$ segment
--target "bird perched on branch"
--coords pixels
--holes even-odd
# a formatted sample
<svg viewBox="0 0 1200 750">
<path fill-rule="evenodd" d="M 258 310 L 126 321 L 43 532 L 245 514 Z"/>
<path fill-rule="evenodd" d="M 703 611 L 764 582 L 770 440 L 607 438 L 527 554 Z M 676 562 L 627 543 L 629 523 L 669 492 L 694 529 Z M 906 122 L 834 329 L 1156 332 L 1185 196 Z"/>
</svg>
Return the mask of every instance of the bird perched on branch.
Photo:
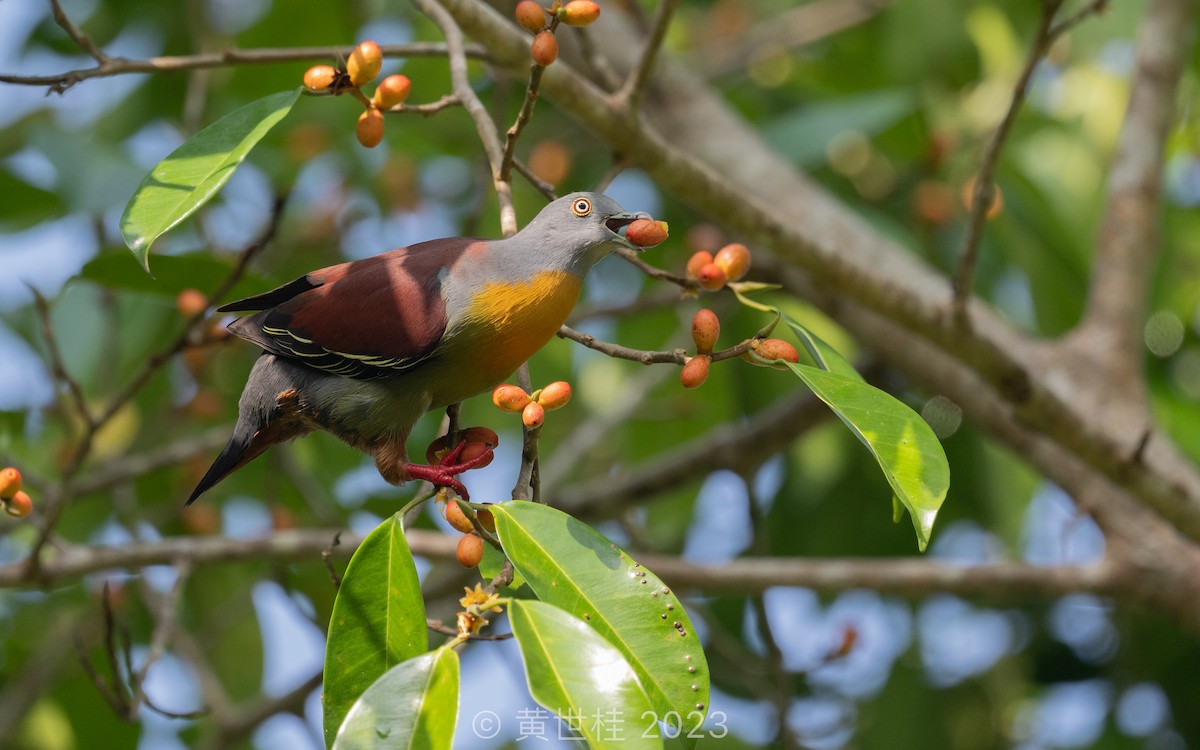
<svg viewBox="0 0 1200 750">
<path fill-rule="evenodd" d="M 593 265 L 619 245 L 641 250 L 618 233 L 623 227 L 648 214 L 625 212 L 613 199 L 595 193 L 574 193 L 551 202 L 523 229 L 507 240 L 447 237 L 314 271 L 274 290 L 222 306 L 219 311 L 259 311 L 230 323 L 230 332 L 262 348 L 239 401 L 239 414 L 232 437 L 190 496 L 188 503 L 274 444 L 320 429 L 373 456 L 380 474 L 393 485 L 419 478 L 467 494 L 456 476 L 486 459 L 490 453 L 459 464 L 461 446 L 439 465 L 410 464 L 405 443 L 413 426 L 422 415 L 494 388 L 553 337 L 564 322 L 579 296 L 582 278 Z"/>
</svg>

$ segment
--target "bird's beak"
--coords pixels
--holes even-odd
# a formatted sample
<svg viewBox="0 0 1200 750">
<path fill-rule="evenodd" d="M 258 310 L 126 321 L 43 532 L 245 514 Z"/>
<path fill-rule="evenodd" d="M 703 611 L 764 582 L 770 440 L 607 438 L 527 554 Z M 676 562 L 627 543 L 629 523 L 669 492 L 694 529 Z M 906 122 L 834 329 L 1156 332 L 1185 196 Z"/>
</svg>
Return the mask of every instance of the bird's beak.
<svg viewBox="0 0 1200 750">
<path fill-rule="evenodd" d="M 609 216 L 605 220 L 605 226 L 615 237 L 615 241 L 624 246 L 639 252 L 643 252 L 645 248 L 635 245 L 627 240 L 624 235 L 624 230 L 637 219 L 653 219 L 651 215 L 645 212 L 623 212 Z"/>
</svg>

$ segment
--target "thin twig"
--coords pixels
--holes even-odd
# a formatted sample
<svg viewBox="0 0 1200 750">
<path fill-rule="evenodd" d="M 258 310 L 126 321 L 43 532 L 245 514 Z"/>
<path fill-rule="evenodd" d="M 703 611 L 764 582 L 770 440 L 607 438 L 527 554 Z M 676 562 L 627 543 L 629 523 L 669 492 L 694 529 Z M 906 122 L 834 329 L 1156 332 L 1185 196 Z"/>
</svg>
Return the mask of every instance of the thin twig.
<svg viewBox="0 0 1200 750">
<path fill-rule="evenodd" d="M 400 103 L 391 108 L 379 110 L 386 114 L 416 114 L 429 117 L 448 108 L 464 105 L 458 96 L 454 94 L 448 94 L 433 102 L 422 104 L 416 104 Z"/>
<path fill-rule="evenodd" d="M 660 351 L 642 350 L 600 340 L 563 324 L 557 334 L 561 338 L 569 339 L 614 358 L 624 359 L 648 365 L 653 364 L 686 364 L 688 356 L 684 349 L 678 348 L 668 351 Z M 739 357 L 751 349 L 756 339 L 751 338 L 729 348 L 713 352 L 711 358 L 713 362 Z"/>
<path fill-rule="evenodd" d="M 351 53 L 353 47 L 313 46 L 308 47 L 249 49 L 230 48 L 220 52 L 180 56 L 164 56 L 145 59 L 109 58 L 97 66 L 44 75 L 0 74 L 0 83 L 36 86 L 48 86 L 53 93 L 62 93 L 76 84 L 89 79 L 129 74 L 166 73 L 211 68 L 329 59 L 343 59 Z M 380 45 L 384 57 L 441 57 L 447 54 L 447 45 L 434 43 L 415 43 L 399 45 Z M 464 46 L 463 54 L 469 58 L 486 59 L 486 53 L 476 45 Z"/>
<path fill-rule="evenodd" d="M 90 37 L 75 25 L 69 18 L 58 0 L 50 0 L 54 18 L 57 23 L 77 45 L 100 64 L 107 64 L 111 59 L 92 41 Z"/>
<path fill-rule="evenodd" d="M 627 116 L 634 118 L 644 96 L 655 61 L 664 41 L 671 19 L 680 0 L 660 0 L 654 20 L 652 30 L 637 65 L 633 68 L 622 87 L 612 98 L 614 106 L 624 110 Z"/>
<path fill-rule="evenodd" d="M 555 200 L 558 196 L 553 185 L 543 180 L 531 171 L 528 166 L 518 159 L 512 159 L 512 165 L 516 172 L 524 178 L 549 201 Z"/>
<path fill-rule="evenodd" d="M 501 229 L 506 238 L 515 234 L 518 228 L 510 183 L 503 178 L 504 147 L 501 143 L 495 123 L 471 85 L 468 74 L 463 33 L 454 19 L 445 9 L 431 0 L 413 0 L 415 6 L 431 19 L 445 37 L 453 92 L 460 100 L 475 123 L 477 135 L 488 159 L 499 204 Z"/>
<path fill-rule="evenodd" d="M 1044 0 L 1038 28 L 1017 81 L 1007 110 L 990 141 L 975 179 L 967 231 L 959 255 L 959 261 L 952 280 L 953 297 L 952 306 L 956 322 L 964 326 L 967 322 L 967 303 L 969 299 L 984 225 L 996 195 L 994 177 L 1000 155 L 1027 95 L 1029 83 L 1036 68 L 1056 38 L 1090 15 L 1103 9 L 1107 0 L 1099 0 L 1088 5 L 1059 24 L 1053 22 L 1064 0 Z"/>
<path fill-rule="evenodd" d="M 36 308 L 41 325 L 42 334 L 46 344 L 46 348 L 51 367 L 51 373 L 54 378 L 64 384 L 71 398 L 73 408 L 86 427 L 92 427 L 95 421 L 80 385 L 67 371 L 52 323 L 49 303 L 38 290 L 32 289 Z"/>
<path fill-rule="evenodd" d="M 535 63 L 531 65 L 529 80 L 523 102 L 514 122 L 506 132 L 503 155 L 500 171 L 500 179 L 511 183 L 511 173 L 515 152 L 515 147 L 520 135 L 531 120 L 534 107 L 538 98 L 538 93 L 542 76 L 545 70 L 544 66 Z"/>
<path fill-rule="evenodd" d="M 454 637 L 460 636 L 457 628 L 445 624 L 442 620 L 427 618 L 427 628 L 437 633 Z M 514 637 L 512 633 L 503 633 L 490 635 L 472 634 L 466 636 L 465 640 L 472 641 L 501 641 L 510 639 Z"/>
</svg>

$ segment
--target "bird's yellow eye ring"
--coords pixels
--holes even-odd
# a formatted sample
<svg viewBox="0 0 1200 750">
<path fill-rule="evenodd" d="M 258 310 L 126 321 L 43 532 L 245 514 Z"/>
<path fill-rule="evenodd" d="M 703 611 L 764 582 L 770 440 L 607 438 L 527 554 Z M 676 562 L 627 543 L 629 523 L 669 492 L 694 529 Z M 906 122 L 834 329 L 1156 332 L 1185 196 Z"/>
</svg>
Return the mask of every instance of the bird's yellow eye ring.
<svg viewBox="0 0 1200 750">
<path fill-rule="evenodd" d="M 580 217 L 586 216 L 591 212 L 592 206 L 591 201 L 585 198 L 579 198 L 572 203 L 572 210 L 574 214 Z"/>
</svg>

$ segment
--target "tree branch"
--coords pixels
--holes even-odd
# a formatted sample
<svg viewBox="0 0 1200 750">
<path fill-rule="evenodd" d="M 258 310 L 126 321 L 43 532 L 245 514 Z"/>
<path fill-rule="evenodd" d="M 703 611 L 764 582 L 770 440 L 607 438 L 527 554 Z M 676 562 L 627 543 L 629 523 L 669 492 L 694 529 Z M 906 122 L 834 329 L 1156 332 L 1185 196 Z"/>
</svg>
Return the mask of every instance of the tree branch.
<svg viewBox="0 0 1200 750">
<path fill-rule="evenodd" d="M 1100 366 L 1089 368 L 1091 372 L 1104 374 L 1105 401 L 1111 399 L 1114 387 L 1140 405 L 1146 396 L 1141 376 L 1143 352 L 1142 335 L 1151 276 L 1158 256 L 1158 215 L 1165 146 L 1174 117 L 1177 92 L 1183 71 L 1190 59 L 1195 32 L 1196 0 L 1151 0 L 1139 31 L 1137 61 L 1132 83 L 1130 99 L 1108 177 L 1108 195 L 1094 255 L 1087 310 L 1072 338 Z"/>
</svg>

